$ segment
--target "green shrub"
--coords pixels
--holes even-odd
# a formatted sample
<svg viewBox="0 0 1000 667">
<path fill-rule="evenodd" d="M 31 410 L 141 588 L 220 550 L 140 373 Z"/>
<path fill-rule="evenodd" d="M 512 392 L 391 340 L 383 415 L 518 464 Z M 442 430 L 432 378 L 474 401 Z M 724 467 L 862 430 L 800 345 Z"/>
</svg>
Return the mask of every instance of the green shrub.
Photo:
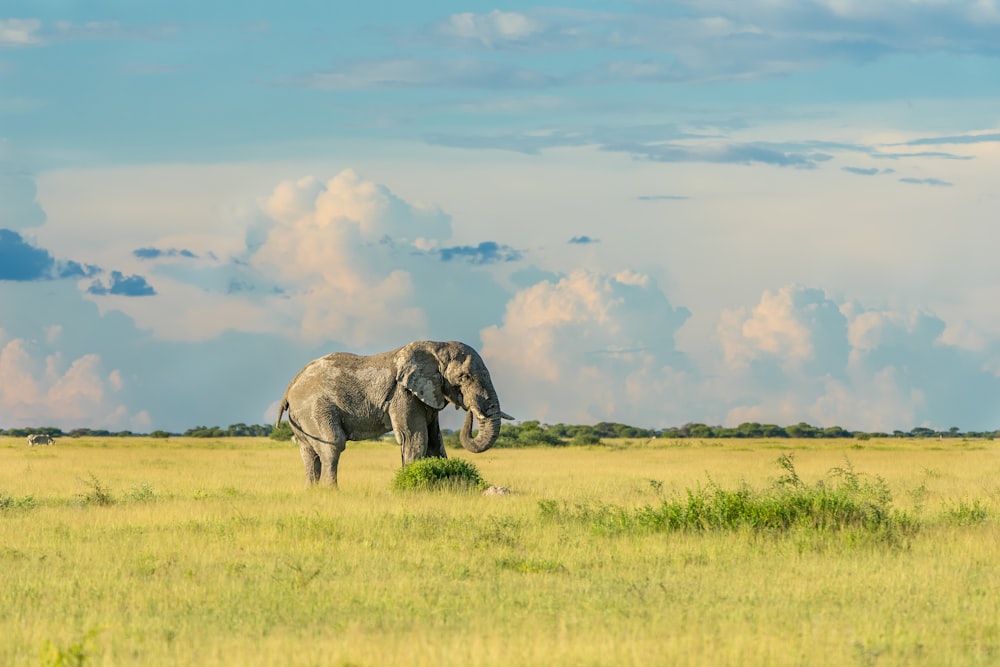
<svg viewBox="0 0 1000 667">
<path fill-rule="evenodd" d="M 400 490 L 449 489 L 458 490 L 480 490 L 488 487 L 475 465 L 464 460 L 456 458 L 439 458 L 435 457 L 422 459 L 403 466 L 396 474 L 393 483 L 393 488 Z"/>
<path fill-rule="evenodd" d="M 35 508 L 37 504 L 33 496 L 29 495 L 19 498 L 12 496 L 0 491 L 0 511 L 5 511 L 28 510 Z"/>
<path fill-rule="evenodd" d="M 77 495 L 78 501 L 83 505 L 87 506 L 91 505 L 108 506 L 115 504 L 116 500 L 109 489 L 92 473 L 90 473 L 90 480 L 82 480 L 80 481 L 89 487 L 89 491 Z"/>
<path fill-rule="evenodd" d="M 284 421 L 277 425 L 270 433 L 269 438 L 276 441 L 290 441 L 293 434 L 290 422 Z"/>
<path fill-rule="evenodd" d="M 831 478 L 809 486 L 797 475 L 791 455 L 783 455 L 777 462 L 785 472 L 770 489 L 756 490 L 744 485 L 736 489 L 726 490 L 713 483 L 661 501 L 659 505 L 647 505 L 636 508 L 604 505 L 595 507 L 560 507 L 555 501 L 545 500 L 539 503 L 540 514 L 546 519 L 584 521 L 600 532 L 748 530 L 775 533 L 801 529 L 822 533 L 850 531 L 879 535 L 892 542 L 916 529 L 914 521 L 906 515 L 891 509 L 891 495 L 884 480 L 878 477 L 864 478 L 848 465 L 831 471 Z M 958 522 L 978 514 L 966 507 L 952 513 Z"/>
<path fill-rule="evenodd" d="M 989 514 L 987 508 L 978 499 L 971 501 L 971 504 L 961 500 L 957 505 L 946 510 L 946 517 L 955 524 L 962 526 L 968 526 L 981 524 L 987 520 Z"/>
<path fill-rule="evenodd" d="M 128 491 L 124 498 L 128 502 L 138 503 L 155 501 L 157 498 L 155 491 L 149 483 L 144 482 L 139 485 L 134 487 Z"/>
</svg>

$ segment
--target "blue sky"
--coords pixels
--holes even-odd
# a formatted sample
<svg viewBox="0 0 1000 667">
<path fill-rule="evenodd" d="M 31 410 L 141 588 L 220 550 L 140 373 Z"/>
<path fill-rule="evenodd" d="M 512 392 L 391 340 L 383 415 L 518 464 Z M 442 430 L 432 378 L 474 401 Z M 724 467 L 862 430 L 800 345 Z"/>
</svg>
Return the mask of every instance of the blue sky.
<svg viewBox="0 0 1000 667">
<path fill-rule="evenodd" d="M 285 384 L 306 361 L 331 351 L 377 352 L 417 339 L 464 340 L 483 352 L 507 412 L 524 419 L 586 423 L 608 420 L 656 428 L 694 421 L 733 425 L 746 421 L 839 425 L 853 429 L 1000 428 L 1000 230 L 1000 4 L 993 0 L 575 2 L 562 4 L 450 2 L 8 2 L 0 6 L 0 427 L 47 425 L 143 431 L 270 421 Z"/>
</svg>

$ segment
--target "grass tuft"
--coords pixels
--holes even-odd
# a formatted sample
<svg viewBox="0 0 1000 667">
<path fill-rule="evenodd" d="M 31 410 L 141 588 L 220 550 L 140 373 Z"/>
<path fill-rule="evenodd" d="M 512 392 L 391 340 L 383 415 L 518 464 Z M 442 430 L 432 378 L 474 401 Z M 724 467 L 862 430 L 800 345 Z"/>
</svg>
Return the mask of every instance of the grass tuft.
<svg viewBox="0 0 1000 667">
<path fill-rule="evenodd" d="M 475 465 L 462 459 L 454 458 L 435 458 L 422 459 L 406 465 L 397 471 L 393 481 L 393 488 L 397 490 L 482 490 L 488 486 Z"/>
<path fill-rule="evenodd" d="M 38 505 L 33 496 L 29 495 L 18 498 L 0 491 L 0 511 L 27 511 L 35 508 Z"/>
<path fill-rule="evenodd" d="M 144 482 L 139 485 L 132 488 L 126 493 L 123 499 L 128 502 L 135 503 L 154 502 L 158 497 L 153 487 L 148 482 Z"/>
<path fill-rule="evenodd" d="M 79 639 L 65 646 L 60 646 L 50 641 L 45 642 L 39 656 L 41 664 L 46 667 L 82 667 L 90 662 L 90 658 L 95 656 L 97 652 L 96 645 L 96 640 L 101 630 L 94 627 Z"/>
<path fill-rule="evenodd" d="M 88 491 L 77 495 L 77 498 L 82 505 L 87 506 L 93 505 L 102 506 L 109 506 L 114 505 L 116 501 L 109 488 L 104 485 L 93 473 L 90 473 L 90 480 L 80 480 L 89 487 Z"/>
<path fill-rule="evenodd" d="M 979 499 L 975 499 L 970 503 L 961 500 L 957 505 L 946 509 L 946 516 L 949 521 L 960 526 L 969 526 L 981 524 L 987 520 L 989 513 L 987 509 Z"/>
<path fill-rule="evenodd" d="M 891 509 L 892 498 L 886 483 L 879 477 L 868 478 L 856 473 L 850 465 L 832 470 L 830 478 L 809 486 L 797 475 L 791 455 L 785 454 L 776 461 L 785 473 L 767 490 L 755 490 L 745 484 L 735 489 L 724 489 L 712 482 L 703 487 L 687 490 L 683 497 L 664 498 L 658 506 L 650 505 L 633 508 L 610 505 L 565 507 L 551 500 L 539 501 L 539 512 L 545 519 L 587 521 L 599 532 L 624 533 L 640 531 L 710 531 L 743 530 L 778 533 L 802 528 L 822 534 L 851 530 L 880 535 L 892 541 L 916 529 L 915 522 L 903 513 Z M 959 512 L 962 516 L 975 514 L 970 510 Z"/>
</svg>

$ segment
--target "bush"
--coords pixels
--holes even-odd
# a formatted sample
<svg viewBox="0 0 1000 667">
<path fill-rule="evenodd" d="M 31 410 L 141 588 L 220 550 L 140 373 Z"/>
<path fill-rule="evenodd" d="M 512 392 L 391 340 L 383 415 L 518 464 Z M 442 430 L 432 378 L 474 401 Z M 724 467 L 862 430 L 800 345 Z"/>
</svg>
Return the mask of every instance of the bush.
<svg viewBox="0 0 1000 667">
<path fill-rule="evenodd" d="M 693 490 L 689 489 L 684 496 L 662 499 L 658 505 L 648 505 L 632 509 L 618 506 L 562 507 L 553 500 L 539 502 L 540 514 L 547 519 L 584 521 L 600 532 L 749 530 L 771 533 L 784 533 L 795 529 L 826 533 L 853 532 L 872 535 L 894 544 L 917 528 L 911 517 L 892 510 L 889 489 L 881 477 L 865 478 L 848 465 L 831 470 L 830 478 L 809 486 L 797 475 L 791 455 L 782 455 L 777 464 L 786 471 L 770 489 L 756 490 L 744 485 L 731 491 L 713 484 Z M 960 509 L 952 513 L 956 521 L 982 514 L 966 509 Z"/>
<path fill-rule="evenodd" d="M 397 473 L 393 482 L 393 488 L 397 490 L 436 490 L 440 489 L 459 490 L 484 490 L 488 485 L 482 477 L 475 465 L 464 460 L 455 458 L 450 459 L 433 457 L 419 460 L 403 466 Z"/>
<path fill-rule="evenodd" d="M 269 436 L 271 440 L 280 441 L 290 441 L 293 434 L 290 422 L 284 421 L 279 423 L 277 427 L 272 430 Z"/>
<path fill-rule="evenodd" d="M 7 510 L 13 511 L 16 510 L 27 510 L 34 509 L 37 505 L 35 499 L 30 495 L 18 498 L 7 494 L 0 490 L 0 511 Z"/>
<path fill-rule="evenodd" d="M 83 505 L 88 506 L 92 505 L 105 506 L 115 505 L 116 501 L 109 488 L 104 485 L 93 473 L 90 473 L 90 480 L 79 480 L 89 487 L 88 491 L 77 495 L 77 499 Z"/>
</svg>

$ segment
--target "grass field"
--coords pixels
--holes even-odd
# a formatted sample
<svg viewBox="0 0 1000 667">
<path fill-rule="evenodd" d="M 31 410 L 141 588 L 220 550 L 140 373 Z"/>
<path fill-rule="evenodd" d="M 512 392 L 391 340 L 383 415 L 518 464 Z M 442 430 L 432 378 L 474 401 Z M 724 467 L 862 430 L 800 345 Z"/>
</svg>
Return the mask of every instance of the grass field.
<svg viewBox="0 0 1000 667">
<path fill-rule="evenodd" d="M 488 497 L 458 492 L 394 493 L 390 485 L 400 460 L 397 446 L 352 442 L 341 461 L 339 492 L 303 488 L 302 464 L 294 447 L 261 439 L 60 439 L 55 446 L 28 448 L 21 439 L 0 438 L 0 665 L 790 665 L 1000 665 L 1000 445 L 991 441 L 931 440 L 762 440 L 613 442 L 603 446 L 451 452 L 476 464 L 488 482 L 513 489 L 511 496 Z M 654 519 L 706 499 L 762 497 L 761 507 L 779 507 L 794 489 L 841 502 L 825 491 L 846 485 L 880 496 L 865 507 L 879 524 L 797 521 L 785 526 L 697 522 L 678 528 Z M 798 487 L 777 460 L 791 453 Z"/>
</svg>

